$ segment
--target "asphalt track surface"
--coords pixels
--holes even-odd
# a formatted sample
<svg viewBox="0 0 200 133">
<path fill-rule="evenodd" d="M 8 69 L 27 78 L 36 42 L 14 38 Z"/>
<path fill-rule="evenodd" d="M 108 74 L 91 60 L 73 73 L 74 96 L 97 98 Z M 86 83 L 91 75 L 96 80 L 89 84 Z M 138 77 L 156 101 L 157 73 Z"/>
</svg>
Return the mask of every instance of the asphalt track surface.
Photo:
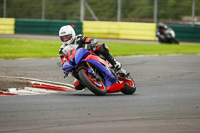
<svg viewBox="0 0 200 133">
<path fill-rule="evenodd" d="M 135 80 L 137 89 L 134 95 L 124 95 L 121 93 L 109 94 L 105 96 L 96 96 L 89 91 L 85 90 L 84 92 L 69 94 L 26 95 L 24 96 L 0 96 L 0 132 L 3 133 L 36 133 L 43 132 L 53 133 L 57 132 L 70 133 L 94 133 L 110 132 L 117 133 L 127 132 L 134 133 L 200 133 L 200 55 L 166 55 L 164 56 L 139 56 L 117 57 L 118 60 L 122 63 L 124 68 L 131 73 Z M 65 78 L 64 80 L 60 65 L 60 61 L 57 57 L 53 59 L 30 59 L 0 60 L 0 76 L 11 76 L 35 78 L 60 82 L 72 83 L 73 79 L 72 77 Z"/>
</svg>

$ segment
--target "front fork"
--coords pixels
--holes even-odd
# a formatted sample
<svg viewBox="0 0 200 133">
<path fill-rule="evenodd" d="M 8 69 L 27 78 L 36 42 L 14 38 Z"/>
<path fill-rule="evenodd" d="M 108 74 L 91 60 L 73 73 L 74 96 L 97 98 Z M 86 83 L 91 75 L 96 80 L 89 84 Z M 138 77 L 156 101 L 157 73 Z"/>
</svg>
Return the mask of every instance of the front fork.
<svg viewBox="0 0 200 133">
<path fill-rule="evenodd" d="M 95 78 L 98 82 L 101 81 L 101 77 L 97 74 L 95 72 L 91 65 L 87 62 L 86 63 L 86 64 L 88 67 L 89 68 L 88 71 L 91 75 L 91 76 Z"/>
<path fill-rule="evenodd" d="M 73 72 L 74 77 L 78 79 L 80 82 L 79 76 L 78 78 L 77 74 L 80 69 L 86 69 L 90 75 L 96 79 L 98 81 L 102 80 L 101 79 L 101 77 L 95 73 L 94 69 L 92 67 L 89 62 L 86 62 L 79 67 Z"/>
</svg>

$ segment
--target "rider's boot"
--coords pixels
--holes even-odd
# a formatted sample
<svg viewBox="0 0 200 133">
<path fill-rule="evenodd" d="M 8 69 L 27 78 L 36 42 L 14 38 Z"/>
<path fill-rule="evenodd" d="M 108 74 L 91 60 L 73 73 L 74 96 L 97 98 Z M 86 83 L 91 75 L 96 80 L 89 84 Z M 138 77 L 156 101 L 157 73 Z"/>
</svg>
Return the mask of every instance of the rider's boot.
<svg viewBox="0 0 200 133">
<path fill-rule="evenodd" d="M 116 70 L 119 70 L 122 66 L 122 64 L 115 59 L 112 55 L 113 54 L 109 53 L 109 57 L 108 55 L 106 58 Z"/>
<path fill-rule="evenodd" d="M 82 90 L 86 87 L 80 83 L 76 78 L 74 81 L 74 86 L 76 90 Z"/>
</svg>

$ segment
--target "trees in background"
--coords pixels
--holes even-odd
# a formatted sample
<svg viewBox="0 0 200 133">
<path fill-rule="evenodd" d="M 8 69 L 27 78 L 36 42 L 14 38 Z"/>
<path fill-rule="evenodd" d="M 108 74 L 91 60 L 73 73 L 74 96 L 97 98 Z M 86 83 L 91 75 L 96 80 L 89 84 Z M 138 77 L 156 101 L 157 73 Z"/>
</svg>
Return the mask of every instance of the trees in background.
<svg viewBox="0 0 200 133">
<path fill-rule="evenodd" d="M 121 0 L 121 21 L 143 21 L 152 22 L 153 18 L 154 4 L 154 0 Z M 45 19 L 71 20 L 80 20 L 80 0 L 46 0 L 45 11 Z M 41 19 L 42 13 L 42 0 L 7 0 L 6 17 L 13 18 L 22 18 Z M 158 0 L 158 19 L 163 20 L 181 20 L 183 16 L 191 16 L 192 12 L 192 0 L 183 0 L 185 1 L 177 0 Z M 117 0 L 87 0 L 87 2 L 90 6 L 98 18 L 102 21 L 117 21 Z M 195 12 L 196 16 L 200 16 L 200 1 L 196 0 L 196 7 Z M 85 20 L 94 20 L 86 7 L 85 10 Z M 3 0 L 0 0 L 0 17 L 3 17 Z"/>
</svg>

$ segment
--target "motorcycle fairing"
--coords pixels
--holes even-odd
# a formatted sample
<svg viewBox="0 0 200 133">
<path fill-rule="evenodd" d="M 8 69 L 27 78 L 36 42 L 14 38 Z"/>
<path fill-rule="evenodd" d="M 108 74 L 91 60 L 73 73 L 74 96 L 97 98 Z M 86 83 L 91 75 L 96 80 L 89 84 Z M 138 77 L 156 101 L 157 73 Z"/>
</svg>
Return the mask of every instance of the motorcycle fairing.
<svg viewBox="0 0 200 133">
<path fill-rule="evenodd" d="M 106 88 L 116 83 L 117 81 L 113 75 L 109 70 L 108 68 L 104 66 L 100 63 L 95 60 L 89 59 L 85 62 L 88 62 L 92 64 L 96 67 L 99 69 L 97 70 L 99 70 L 105 74 L 105 84 Z"/>
<path fill-rule="evenodd" d="M 88 55 L 85 59 L 84 61 L 87 61 L 89 59 L 95 60 L 99 62 L 100 62 L 106 66 L 111 67 L 112 65 L 104 60 L 97 56 L 92 55 Z"/>
<path fill-rule="evenodd" d="M 81 48 L 77 50 L 72 54 L 74 54 L 76 55 L 72 57 L 74 58 L 70 58 L 68 62 L 67 60 L 64 64 L 62 69 L 65 71 L 70 72 L 74 69 L 75 69 L 77 65 L 78 67 L 80 63 L 81 64 L 83 61 L 82 60 L 86 58 L 89 54 L 91 54 L 89 51 L 83 48 Z"/>
<path fill-rule="evenodd" d="M 107 92 L 108 93 L 119 92 L 121 89 L 122 88 L 124 87 L 124 83 L 121 81 L 118 82 L 114 76 L 110 71 L 107 66 L 103 66 L 102 64 L 97 61 L 98 56 L 97 58 L 93 57 L 94 58 L 86 58 L 88 59 L 84 61 L 91 63 L 89 64 L 91 64 L 95 65 L 99 70 L 105 74 L 105 84 Z M 92 59 L 97 59 L 95 60 Z"/>
<path fill-rule="evenodd" d="M 62 69 L 65 71 L 70 72 L 72 71 L 72 73 L 74 69 L 78 67 L 81 63 L 85 62 L 89 62 L 90 63 L 96 67 L 103 73 L 104 73 L 105 77 L 105 85 L 108 93 L 115 92 L 121 91 L 120 90 L 123 86 L 124 88 L 124 86 L 123 82 L 118 82 L 114 76 L 111 72 L 108 67 L 109 67 L 112 65 L 110 64 L 104 60 L 97 56 L 92 54 L 87 50 L 83 48 L 79 48 L 81 49 L 76 50 L 76 55 L 72 58 L 71 58 L 69 62 L 65 62 Z M 90 73 L 93 71 L 89 68 L 87 68 L 88 72 Z M 75 76 L 74 73 L 73 75 Z"/>
<path fill-rule="evenodd" d="M 76 68 L 74 66 L 70 64 L 71 63 L 66 61 L 63 65 L 62 70 L 69 72 L 70 72 L 74 69 Z"/>
<path fill-rule="evenodd" d="M 119 92 L 121 89 L 122 88 L 124 87 L 124 83 L 122 81 L 118 81 L 120 82 L 117 82 L 114 84 L 106 88 L 107 89 L 107 93 Z"/>
<path fill-rule="evenodd" d="M 76 50 L 75 61 L 76 66 L 77 66 L 83 62 L 81 61 L 87 57 L 87 56 L 91 54 L 89 51 L 84 48 L 78 48 L 80 49 Z"/>
</svg>

